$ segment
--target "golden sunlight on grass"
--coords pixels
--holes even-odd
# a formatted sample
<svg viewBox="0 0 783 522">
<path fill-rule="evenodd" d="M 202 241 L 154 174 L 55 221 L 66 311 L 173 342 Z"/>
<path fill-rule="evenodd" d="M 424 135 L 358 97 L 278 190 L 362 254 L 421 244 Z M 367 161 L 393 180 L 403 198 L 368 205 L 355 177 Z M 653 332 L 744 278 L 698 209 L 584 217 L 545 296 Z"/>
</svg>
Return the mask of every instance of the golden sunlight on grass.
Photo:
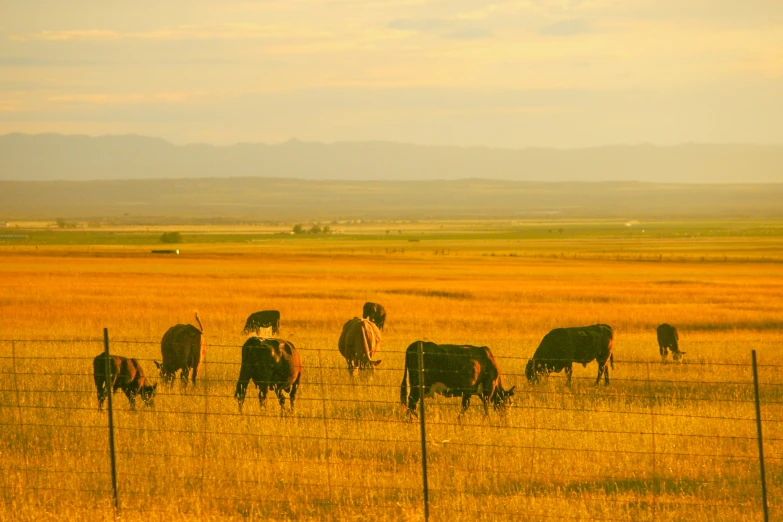
<svg viewBox="0 0 783 522">
<path fill-rule="evenodd" d="M 179 383 L 160 389 L 154 407 L 131 412 L 122 393 L 114 394 L 122 520 L 335 519 L 419 520 L 421 516 L 421 464 L 419 426 L 403 414 L 398 398 L 405 348 L 416 339 L 490 346 L 498 360 L 508 386 L 517 385 L 515 407 L 504 417 L 494 413 L 485 421 L 475 398 L 469 412 L 458 421 L 459 400 L 440 397 L 426 401 L 432 520 L 545 520 L 552 519 L 729 521 L 762 517 L 749 354 L 755 348 L 761 365 L 783 365 L 783 269 L 779 263 L 641 261 L 629 259 L 583 259 L 498 256 L 500 245 L 465 248 L 460 256 L 420 252 L 387 255 L 379 245 L 364 245 L 356 252 L 348 240 L 320 248 L 293 246 L 202 247 L 173 258 L 151 258 L 142 247 L 56 247 L 0 251 L 0 367 L 4 383 L 0 392 L 0 455 L 3 471 L 0 519 L 71 520 L 112 519 L 106 415 L 97 411 L 91 359 L 102 350 L 102 328 L 110 329 L 112 353 L 138 358 L 154 382 L 153 359 L 160 359 L 160 338 L 167 328 L 201 315 L 208 346 L 202 383 L 184 390 Z M 296 413 L 282 416 L 272 395 L 262 411 L 251 386 L 242 416 L 233 397 L 240 361 L 241 331 L 248 314 L 263 309 L 281 310 L 281 336 L 299 347 L 305 368 Z M 524 363 L 550 328 L 598 323 L 612 324 L 615 332 L 615 365 L 610 386 L 594 388 L 595 364 L 574 367 L 575 384 L 568 390 L 561 374 L 533 387 L 524 379 Z M 383 303 L 389 313 L 380 351 L 384 363 L 370 376 L 350 377 L 336 348 L 341 326 L 369 300 Z M 783 407 L 783 380 L 774 366 L 761 366 L 769 493 L 775 517 L 783 483 Z M 661 364 L 654 329 L 662 321 L 677 325 L 687 356 L 683 364 Z"/>
</svg>

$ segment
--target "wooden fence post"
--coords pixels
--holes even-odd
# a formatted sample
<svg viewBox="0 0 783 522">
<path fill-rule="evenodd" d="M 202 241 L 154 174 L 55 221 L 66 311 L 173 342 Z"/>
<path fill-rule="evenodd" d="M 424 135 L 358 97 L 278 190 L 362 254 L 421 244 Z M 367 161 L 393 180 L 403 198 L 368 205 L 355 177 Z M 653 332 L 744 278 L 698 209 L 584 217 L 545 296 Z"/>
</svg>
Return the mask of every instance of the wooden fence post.
<svg viewBox="0 0 783 522">
<path fill-rule="evenodd" d="M 761 482 L 764 521 L 768 522 L 769 518 L 768 509 L 764 458 L 763 449 L 762 424 L 761 418 L 759 392 L 758 377 L 756 355 L 756 351 L 752 349 L 752 368 L 754 385 L 757 434 Z"/>
<path fill-rule="evenodd" d="M 104 327 L 104 343 L 105 365 L 105 390 L 107 394 L 108 402 L 109 447 L 110 455 L 112 482 L 113 494 L 114 498 L 115 512 L 119 512 L 120 507 L 118 494 L 114 434 L 113 411 L 113 403 L 112 396 L 110 355 L 108 329 Z"/>
<path fill-rule="evenodd" d="M 426 440 L 425 407 L 424 402 L 424 363 L 423 342 L 419 340 L 418 347 L 419 373 L 420 423 L 422 456 L 423 499 L 424 501 L 424 520 L 427 522 L 429 518 L 429 504 L 427 463 Z"/>
</svg>

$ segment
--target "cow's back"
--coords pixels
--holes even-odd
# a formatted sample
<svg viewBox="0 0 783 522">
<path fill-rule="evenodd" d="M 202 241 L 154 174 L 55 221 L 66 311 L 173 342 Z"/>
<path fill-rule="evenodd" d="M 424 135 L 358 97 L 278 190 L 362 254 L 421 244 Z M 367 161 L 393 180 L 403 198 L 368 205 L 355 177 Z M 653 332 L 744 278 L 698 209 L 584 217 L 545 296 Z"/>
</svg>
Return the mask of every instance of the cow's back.
<svg viewBox="0 0 783 522">
<path fill-rule="evenodd" d="M 379 329 L 371 320 L 355 317 L 345 323 L 338 342 L 338 348 L 343 357 L 349 360 L 367 362 L 374 357 L 378 350 L 381 340 L 381 335 Z"/>
<path fill-rule="evenodd" d="M 138 383 L 139 387 L 143 385 L 145 381 L 144 373 L 139 362 L 135 359 L 114 355 L 109 357 L 109 362 L 110 376 L 106 376 L 106 356 L 104 352 L 95 357 L 93 362 L 94 370 L 94 378 L 96 386 L 101 386 L 104 382 L 108 382 L 116 387 L 124 388 L 133 383 Z"/>
<path fill-rule="evenodd" d="M 476 384 L 486 370 L 493 379 L 497 377 L 497 365 L 488 348 L 469 345 L 439 344 L 423 342 L 424 354 L 425 380 L 428 386 L 435 382 L 441 382 L 450 388 L 461 389 L 469 388 Z M 418 347 L 415 343 L 407 348 L 418 356 Z"/>
<path fill-rule="evenodd" d="M 259 378 L 263 374 L 270 374 L 275 381 L 292 383 L 297 379 L 302 370 L 300 355 L 291 342 L 285 340 L 273 338 L 250 337 L 244 344 L 242 348 L 242 366 L 247 368 L 254 378 Z"/>
<path fill-rule="evenodd" d="M 556 328 L 547 333 L 543 338 L 535 352 L 532 358 L 539 360 L 557 362 L 573 360 L 574 353 L 574 349 L 571 336 L 568 329 L 564 328 Z"/>
<path fill-rule="evenodd" d="M 596 359 L 603 362 L 609 357 L 613 343 L 613 331 L 610 326 L 602 324 L 598 324 L 589 326 L 572 328 L 567 329 L 573 348 L 573 361 L 584 364 L 591 362 Z"/>
<path fill-rule="evenodd" d="M 170 328 L 164 335 L 161 342 L 161 350 L 164 366 L 173 368 L 196 367 L 199 365 L 205 350 L 205 346 L 202 332 L 194 326 L 189 324 L 179 324 Z"/>
<path fill-rule="evenodd" d="M 657 337 L 659 344 L 665 346 L 670 345 L 678 340 L 678 334 L 676 328 L 666 323 L 663 323 L 656 328 Z"/>
</svg>

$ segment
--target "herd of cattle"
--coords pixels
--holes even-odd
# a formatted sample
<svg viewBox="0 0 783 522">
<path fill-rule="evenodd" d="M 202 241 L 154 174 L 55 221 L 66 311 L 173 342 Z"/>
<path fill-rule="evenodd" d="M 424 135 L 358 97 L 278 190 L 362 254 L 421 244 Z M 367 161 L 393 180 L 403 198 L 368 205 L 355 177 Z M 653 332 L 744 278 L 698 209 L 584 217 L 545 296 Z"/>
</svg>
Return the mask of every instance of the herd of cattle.
<svg viewBox="0 0 783 522">
<path fill-rule="evenodd" d="M 511 404 L 515 386 L 505 390 L 500 369 L 490 349 L 485 346 L 457 345 L 417 341 L 407 347 L 399 400 L 410 414 L 415 414 L 421 391 L 428 397 L 438 393 L 448 397 L 462 397 L 462 414 L 468 409 L 471 396 L 476 395 L 482 402 L 485 414 L 489 413 L 489 404 L 499 411 L 503 411 Z M 282 409 L 287 393 L 292 412 L 303 369 L 300 354 L 289 340 L 259 337 L 261 329 L 269 328 L 275 335 L 279 331 L 280 313 L 274 309 L 255 313 L 248 317 L 243 333 L 256 333 L 242 345 L 241 366 L 234 396 L 241 412 L 249 382 L 253 382 L 259 389 L 259 400 L 263 407 L 269 390 L 274 390 Z M 565 371 L 569 387 L 573 363 L 580 363 L 585 366 L 594 360 L 599 364 L 595 386 L 604 377 L 605 384 L 609 384 L 609 367 L 613 367 L 613 331 L 610 325 L 597 324 L 589 326 L 554 329 L 545 335 L 526 367 L 525 372 L 528 381 L 534 383 L 553 372 Z M 189 324 L 179 324 L 168 329 L 161 341 L 162 362 L 154 362 L 164 383 L 172 383 L 178 371 L 183 384 L 196 381 L 206 348 L 203 327 L 196 312 L 197 327 Z M 382 362 L 373 358 L 377 354 L 386 317 L 386 310 L 379 304 L 369 302 L 364 305 L 362 318 L 355 317 L 344 324 L 338 343 L 339 351 L 345 359 L 351 375 L 357 369 L 371 369 Z M 102 353 L 94 358 L 94 377 L 100 410 L 107 395 L 121 388 L 134 409 L 136 395 L 149 405 L 155 395 L 157 384 L 149 384 L 137 359 L 106 355 Z M 661 358 L 666 361 L 670 349 L 676 362 L 686 353 L 679 350 L 677 329 L 665 323 L 657 327 L 657 336 Z"/>
</svg>

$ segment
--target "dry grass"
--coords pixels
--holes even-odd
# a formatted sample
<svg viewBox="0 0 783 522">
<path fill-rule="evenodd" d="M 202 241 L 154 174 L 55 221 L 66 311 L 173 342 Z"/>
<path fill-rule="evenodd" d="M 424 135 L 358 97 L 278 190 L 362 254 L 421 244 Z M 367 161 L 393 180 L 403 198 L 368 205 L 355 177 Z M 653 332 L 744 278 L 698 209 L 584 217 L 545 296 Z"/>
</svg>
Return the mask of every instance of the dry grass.
<svg viewBox="0 0 783 522">
<path fill-rule="evenodd" d="M 208 350 L 205 381 L 194 389 L 162 389 L 153 408 L 130 412 L 125 397 L 115 394 L 120 495 L 124 520 L 235 519 L 419 519 L 421 515 L 419 424 L 408 422 L 398 403 L 404 348 L 416 339 L 489 345 L 499 359 L 509 384 L 517 384 L 517 402 L 507 417 L 483 418 L 477 405 L 458 423 L 458 400 L 439 398 L 428 402 L 428 443 L 433 520 L 515 519 L 710 520 L 759 519 L 761 514 L 755 424 L 753 410 L 749 351 L 756 348 L 762 364 L 783 365 L 783 267 L 778 263 L 731 262 L 753 247 L 704 247 L 729 261 L 698 263 L 698 248 L 687 262 L 643 262 L 613 259 L 621 250 L 599 239 L 584 242 L 581 252 L 603 253 L 605 259 L 535 258 L 554 251 L 549 242 L 525 243 L 528 258 L 488 254 L 513 251 L 511 245 L 492 242 L 448 245 L 460 255 L 436 255 L 424 248 L 386 255 L 384 244 L 346 241 L 325 243 L 206 246 L 187 256 L 151 259 L 143 248 L 57 247 L 0 251 L 0 339 L 43 339 L 49 342 L 0 342 L 1 357 L 17 353 L 15 384 L 12 359 L 1 358 L 0 453 L 3 471 L 0 519 L 73 520 L 110 518 L 106 415 L 97 411 L 90 359 L 100 351 L 102 327 L 109 327 L 113 353 L 139 358 L 150 375 L 163 332 L 173 324 L 190 321 L 197 308 L 207 333 Z M 240 417 L 233 395 L 245 318 L 253 311 L 273 308 L 281 311 L 281 335 L 301 349 L 305 370 L 297 412 L 281 418 L 274 399 L 262 410 L 250 396 Z M 598 322 L 614 326 L 616 367 L 609 388 L 592 388 L 596 365 L 574 368 L 575 387 L 565 390 L 562 375 L 533 388 L 523 380 L 525 359 L 549 329 Z M 341 327 L 368 300 L 383 303 L 389 314 L 380 353 L 385 362 L 371 377 L 350 378 L 336 347 Z M 763 386 L 768 479 L 775 518 L 783 480 L 783 407 L 783 386 Z M 653 328 L 665 320 L 680 327 L 685 364 L 660 364 Z M 783 383 L 775 368 L 763 368 L 761 381 Z M 678 246 L 649 244 L 642 249 L 672 251 Z"/>
</svg>

